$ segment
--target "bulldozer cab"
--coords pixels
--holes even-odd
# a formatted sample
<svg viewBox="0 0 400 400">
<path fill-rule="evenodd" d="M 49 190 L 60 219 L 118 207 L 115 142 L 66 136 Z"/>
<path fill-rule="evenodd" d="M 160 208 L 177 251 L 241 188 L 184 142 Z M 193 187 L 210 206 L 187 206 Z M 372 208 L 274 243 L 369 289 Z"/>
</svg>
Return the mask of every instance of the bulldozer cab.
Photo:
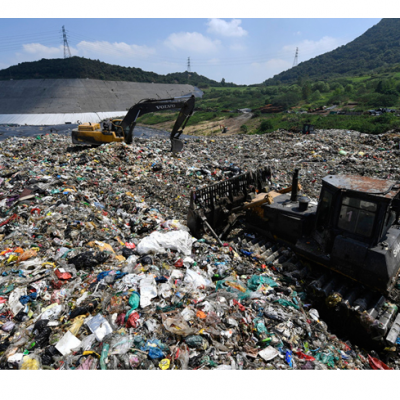
<svg viewBox="0 0 400 400">
<path fill-rule="evenodd" d="M 387 232 L 395 221 L 399 199 L 400 185 L 393 181 L 357 176 L 329 175 L 323 179 L 321 193 L 316 215 L 315 238 L 328 254 L 332 250 L 333 240 L 339 235 L 362 243 L 368 247 L 372 247 L 385 240 Z"/>
</svg>

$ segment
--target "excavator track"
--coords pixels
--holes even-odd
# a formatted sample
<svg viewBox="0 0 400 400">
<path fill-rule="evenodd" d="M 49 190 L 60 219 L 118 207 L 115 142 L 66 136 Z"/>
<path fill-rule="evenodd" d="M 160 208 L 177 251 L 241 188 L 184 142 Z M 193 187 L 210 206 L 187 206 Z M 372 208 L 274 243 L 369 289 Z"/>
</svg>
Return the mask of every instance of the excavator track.
<svg viewBox="0 0 400 400">
<path fill-rule="evenodd" d="M 239 252 L 242 257 L 249 257 L 252 261 L 264 264 L 280 273 L 282 285 L 294 286 L 297 292 L 305 292 L 307 296 L 307 301 L 311 302 L 314 308 L 318 309 L 322 319 L 327 323 L 330 329 L 341 338 L 353 340 L 359 345 L 375 348 L 381 348 L 395 345 L 400 331 L 400 314 L 398 314 L 400 290 L 395 288 L 386 296 L 365 287 L 343 276 L 318 265 L 314 265 L 300 258 L 286 245 L 272 240 L 261 234 L 243 226 L 240 232 L 228 240 Z"/>
</svg>

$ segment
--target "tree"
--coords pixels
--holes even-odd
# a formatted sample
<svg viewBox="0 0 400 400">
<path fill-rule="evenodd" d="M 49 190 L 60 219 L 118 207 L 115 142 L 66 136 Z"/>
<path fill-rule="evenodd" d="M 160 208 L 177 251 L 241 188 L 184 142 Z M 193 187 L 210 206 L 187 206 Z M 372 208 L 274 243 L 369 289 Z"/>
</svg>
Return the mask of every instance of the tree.
<svg viewBox="0 0 400 400">
<path fill-rule="evenodd" d="M 304 100 L 308 100 L 309 96 L 310 97 L 312 90 L 311 91 L 311 86 L 309 82 L 307 82 L 303 85 L 302 90 L 302 97 Z"/>
<path fill-rule="evenodd" d="M 320 99 L 321 98 L 321 94 L 319 90 L 317 90 L 312 93 L 314 94 L 312 94 L 310 99 L 312 100 L 310 101 L 316 101 Z"/>
<path fill-rule="evenodd" d="M 301 99 L 300 94 L 296 92 L 288 92 L 281 95 L 277 96 L 273 99 L 272 104 L 275 106 L 280 106 L 284 108 L 285 109 L 287 109 L 297 104 Z"/>
<path fill-rule="evenodd" d="M 351 84 L 347 84 L 345 88 L 345 92 L 348 93 L 352 93 L 354 90 L 354 86 Z"/>
<path fill-rule="evenodd" d="M 221 82 L 221 86 L 223 86 L 224 87 L 226 83 L 225 82 L 225 78 L 222 78 Z"/>
</svg>

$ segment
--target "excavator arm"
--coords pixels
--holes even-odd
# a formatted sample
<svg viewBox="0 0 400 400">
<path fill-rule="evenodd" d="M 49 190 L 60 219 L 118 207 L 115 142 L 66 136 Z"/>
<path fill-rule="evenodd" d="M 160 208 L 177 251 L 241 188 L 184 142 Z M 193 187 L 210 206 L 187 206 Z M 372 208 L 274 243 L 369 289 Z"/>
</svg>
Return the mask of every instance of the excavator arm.
<svg viewBox="0 0 400 400">
<path fill-rule="evenodd" d="M 194 110 L 195 98 L 193 95 L 190 97 L 175 98 L 154 100 L 144 100 L 131 107 L 121 123 L 120 126 L 124 135 L 126 143 L 132 143 L 133 137 L 133 132 L 138 117 L 151 112 L 156 112 L 166 110 L 176 110 L 180 109 L 180 112 L 175 123 L 170 135 L 171 145 L 171 151 L 175 153 L 181 151 L 183 147 L 183 143 L 179 139 L 180 136 Z"/>
</svg>

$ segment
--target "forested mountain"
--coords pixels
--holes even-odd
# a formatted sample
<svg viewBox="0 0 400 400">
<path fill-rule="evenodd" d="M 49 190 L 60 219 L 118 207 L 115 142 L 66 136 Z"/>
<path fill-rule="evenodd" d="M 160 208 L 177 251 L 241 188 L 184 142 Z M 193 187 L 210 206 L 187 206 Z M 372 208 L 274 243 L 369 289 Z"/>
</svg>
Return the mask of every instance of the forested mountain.
<svg viewBox="0 0 400 400">
<path fill-rule="evenodd" d="M 355 75 L 373 71 L 377 72 L 381 69 L 396 64 L 400 65 L 400 18 L 393 18 L 391 19 L 383 19 L 377 24 L 353 41 L 332 51 L 301 63 L 297 66 L 281 73 L 264 82 L 268 85 L 273 85 L 279 82 L 283 83 L 294 83 L 300 79 L 323 80 L 345 75 Z"/>
<path fill-rule="evenodd" d="M 19 79 L 85 79 L 83 78 L 117 81 L 151 82 L 160 83 L 171 83 L 190 84 L 201 87 L 212 86 L 221 86 L 221 83 L 215 81 L 207 78 L 194 72 L 173 73 L 165 75 L 144 71 L 139 68 L 118 66 L 105 63 L 98 60 L 93 60 L 75 56 L 70 58 L 62 59 L 43 59 L 39 61 L 31 62 L 24 62 L 6 69 L 0 70 L 0 80 Z M 231 86 L 234 84 L 226 84 L 226 86 Z"/>
</svg>

